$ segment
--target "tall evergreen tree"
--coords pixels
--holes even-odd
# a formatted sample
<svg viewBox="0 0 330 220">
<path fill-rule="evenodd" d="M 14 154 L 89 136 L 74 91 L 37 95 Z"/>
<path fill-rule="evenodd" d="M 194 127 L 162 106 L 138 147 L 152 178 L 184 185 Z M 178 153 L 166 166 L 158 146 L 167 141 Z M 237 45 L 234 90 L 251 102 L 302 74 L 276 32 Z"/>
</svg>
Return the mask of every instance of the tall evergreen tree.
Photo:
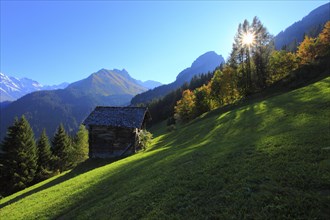
<svg viewBox="0 0 330 220">
<path fill-rule="evenodd" d="M 38 155 L 38 168 L 37 175 L 38 181 L 41 180 L 48 178 L 51 174 L 52 166 L 52 157 L 51 146 L 48 137 L 47 137 L 45 129 L 44 129 L 37 143 Z"/>
<path fill-rule="evenodd" d="M 265 87 L 268 72 L 267 65 L 270 54 L 273 49 L 272 43 L 272 37 L 257 17 L 254 18 L 251 24 L 246 20 L 241 24 L 239 24 L 237 32 L 235 36 L 231 54 L 228 61 L 229 65 L 240 80 L 239 85 L 246 94 L 253 92 L 253 90 L 258 89 Z"/>
<path fill-rule="evenodd" d="M 63 124 L 60 124 L 54 136 L 52 143 L 52 148 L 53 154 L 55 158 L 53 159 L 56 161 L 55 165 L 57 169 L 59 169 L 60 172 L 64 171 L 68 169 L 72 166 L 72 160 L 73 162 L 72 155 L 72 150 L 71 141 L 69 137 L 64 128 Z"/>
<path fill-rule="evenodd" d="M 264 88 L 266 85 L 266 81 L 268 73 L 267 69 L 267 65 L 270 55 L 271 51 L 275 48 L 274 47 L 271 43 L 273 37 L 269 33 L 266 28 L 261 22 L 258 17 L 254 17 L 251 26 L 253 34 L 254 34 L 255 42 L 252 49 L 252 54 L 254 62 L 255 67 L 256 79 L 257 77 L 256 83 L 259 88 Z"/>
<path fill-rule="evenodd" d="M 75 163 L 77 164 L 82 162 L 88 159 L 89 146 L 88 139 L 88 132 L 85 127 L 84 125 L 80 125 L 79 128 L 79 129 L 74 139 L 74 153 L 73 158 L 75 158 Z"/>
<path fill-rule="evenodd" d="M 4 140 L 2 144 L 1 163 L 3 167 L 1 174 L 1 178 L 2 186 L 4 191 L 3 194 L 7 195 L 28 187 L 31 184 L 35 177 L 37 169 L 37 162 L 38 158 L 36 145 L 33 132 L 28 122 L 23 115 L 19 121 L 16 117 L 14 124 L 8 128 L 7 135 Z"/>
<path fill-rule="evenodd" d="M 39 166 L 45 168 L 45 169 L 49 169 L 51 164 L 51 156 L 52 158 L 51 146 L 45 130 L 46 129 L 44 129 L 37 143 L 38 153 L 39 157 L 38 158 L 38 162 Z"/>
</svg>

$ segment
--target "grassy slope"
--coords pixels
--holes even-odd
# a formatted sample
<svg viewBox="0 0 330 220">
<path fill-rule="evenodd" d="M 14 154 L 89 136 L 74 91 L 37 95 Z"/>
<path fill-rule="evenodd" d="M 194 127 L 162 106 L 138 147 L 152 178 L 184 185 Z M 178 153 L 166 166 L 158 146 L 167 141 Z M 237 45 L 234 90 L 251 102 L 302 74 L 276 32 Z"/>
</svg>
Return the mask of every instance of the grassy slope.
<svg viewBox="0 0 330 220">
<path fill-rule="evenodd" d="M 182 219 L 186 217 L 198 219 L 210 218 L 233 219 L 290 219 L 294 218 L 305 219 L 329 219 L 330 189 L 330 76 L 322 81 L 286 94 L 244 106 L 238 109 L 221 114 L 217 110 L 207 114 L 174 132 L 166 133 L 158 129 L 155 133 L 155 138 L 151 149 L 108 165 L 101 161 L 89 161 L 77 169 L 54 178 L 1 200 L 0 219 L 39 219 L 52 218 L 69 219 L 74 218 L 85 219 L 89 218 L 134 219 L 138 218 L 155 219 Z"/>
</svg>

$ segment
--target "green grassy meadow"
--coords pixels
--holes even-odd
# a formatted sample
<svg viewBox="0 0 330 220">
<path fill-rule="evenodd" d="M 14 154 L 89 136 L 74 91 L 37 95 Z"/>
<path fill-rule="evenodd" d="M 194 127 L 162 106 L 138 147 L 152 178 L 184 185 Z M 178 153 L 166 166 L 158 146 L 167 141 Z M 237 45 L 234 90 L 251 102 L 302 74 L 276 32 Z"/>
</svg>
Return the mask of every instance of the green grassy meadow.
<svg viewBox="0 0 330 220">
<path fill-rule="evenodd" d="M 330 77 L 321 81 L 285 94 L 259 101 L 253 101 L 236 109 L 226 112 L 220 109 L 205 114 L 188 124 L 178 127 L 175 131 L 167 132 L 164 123 L 153 127 L 154 139 L 152 145 L 149 149 L 118 161 L 89 160 L 73 170 L 47 180 L 15 194 L 0 200 L 0 219 L 182 219 L 330 219 Z"/>
</svg>

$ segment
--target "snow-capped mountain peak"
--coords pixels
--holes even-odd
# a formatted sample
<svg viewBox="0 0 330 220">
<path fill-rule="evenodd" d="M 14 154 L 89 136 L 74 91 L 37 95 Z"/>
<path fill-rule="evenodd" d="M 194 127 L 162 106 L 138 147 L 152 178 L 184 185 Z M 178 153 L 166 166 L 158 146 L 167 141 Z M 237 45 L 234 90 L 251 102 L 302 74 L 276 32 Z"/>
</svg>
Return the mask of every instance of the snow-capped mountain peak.
<svg viewBox="0 0 330 220">
<path fill-rule="evenodd" d="M 67 87 L 68 83 L 63 83 L 59 85 L 51 86 L 44 86 L 36 81 L 31 79 L 25 78 L 19 79 L 15 77 L 11 77 L 6 75 L 2 73 L 0 73 L 0 102 L 7 101 L 13 101 L 27 94 L 35 91 L 44 90 L 48 90 L 63 89 Z"/>
</svg>

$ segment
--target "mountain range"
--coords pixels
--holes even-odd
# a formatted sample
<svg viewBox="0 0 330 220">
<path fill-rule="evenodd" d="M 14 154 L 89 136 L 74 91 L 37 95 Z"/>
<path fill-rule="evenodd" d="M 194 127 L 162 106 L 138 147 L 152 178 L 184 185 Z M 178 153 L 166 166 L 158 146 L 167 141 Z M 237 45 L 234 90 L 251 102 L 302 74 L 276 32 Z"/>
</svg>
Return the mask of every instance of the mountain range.
<svg viewBox="0 0 330 220">
<path fill-rule="evenodd" d="M 138 83 L 137 80 L 133 79 L 125 69 L 121 70 L 116 69 L 110 70 L 102 69 L 97 72 L 92 74 L 88 78 L 73 83 L 68 86 L 66 90 L 81 94 L 90 95 L 97 95 L 104 96 L 109 97 L 107 96 L 127 94 L 133 96 L 148 89 Z M 120 104 L 125 104 L 124 102 Z"/>
<path fill-rule="evenodd" d="M 330 2 L 319 7 L 312 11 L 300 21 L 296 22 L 277 35 L 274 40 L 275 42 L 275 48 L 278 50 L 286 47 L 287 50 L 294 51 L 301 41 L 302 42 L 305 35 L 312 37 L 316 37 L 322 30 L 326 22 L 330 20 Z"/>
<path fill-rule="evenodd" d="M 36 91 L 49 90 L 65 89 L 70 83 L 65 82 L 58 85 L 54 85 L 50 86 L 41 84 L 35 80 L 27 78 L 23 78 L 19 79 L 20 78 L 13 77 L 0 73 L 0 99 L 1 107 L 24 96 L 25 95 Z M 138 84 L 147 89 L 152 89 L 163 84 L 157 81 L 149 80 L 145 81 L 137 80 L 133 79 L 134 82 Z M 122 70 L 125 71 L 127 75 L 127 70 Z M 119 70 L 115 70 L 118 72 Z"/>
<path fill-rule="evenodd" d="M 111 70 L 101 69 L 85 79 L 72 83 L 64 89 L 49 91 L 39 91 L 33 92 L 22 97 L 1 109 L 0 119 L 1 123 L 0 126 L 1 138 L 3 138 L 7 127 L 12 124 L 15 117 L 19 117 L 24 114 L 29 121 L 34 131 L 37 136 L 41 133 L 43 128 L 46 128 L 48 135 L 52 136 L 60 122 L 63 123 L 68 132 L 72 132 L 76 130 L 80 124 L 96 106 L 101 105 L 120 106 L 129 105 L 132 98 L 136 95 L 148 90 L 147 86 L 151 87 L 160 83 L 153 81 L 142 82 L 131 77 L 125 69 L 121 70 L 115 69 Z M 221 55 L 218 55 L 214 52 L 208 52 L 196 59 L 190 67 L 180 72 L 175 82 L 166 86 L 162 94 L 166 95 L 171 90 L 179 87 L 186 82 L 189 82 L 194 75 L 207 72 L 212 71 L 224 61 Z M 148 91 L 158 90 L 165 86 L 161 86 Z"/>
<path fill-rule="evenodd" d="M 69 84 L 70 83 L 62 83 L 58 85 L 49 86 L 47 85 L 43 85 L 36 81 L 31 79 L 25 78 L 17 79 L 19 78 L 8 76 L 2 73 L 0 73 L 0 102 L 9 101 L 13 101 L 27 94 L 35 91 L 46 90 L 51 90 L 62 89 L 66 88 Z"/>
<path fill-rule="evenodd" d="M 136 105 L 142 103 L 147 103 L 155 99 L 158 99 L 163 97 L 167 94 L 183 85 L 184 83 L 188 83 L 195 76 L 204 73 L 212 72 L 223 63 L 225 62 L 224 58 L 220 55 L 216 54 L 213 50 L 205 53 L 197 58 L 192 64 L 191 66 L 185 69 L 178 74 L 175 81 L 169 84 L 160 86 L 153 89 L 137 95 L 132 99 L 131 104 Z"/>
<path fill-rule="evenodd" d="M 30 93 L 13 102 L 6 107 L 1 109 L 0 120 L 0 128 L 1 138 L 5 135 L 7 127 L 12 124 L 15 117 L 19 117 L 24 114 L 30 123 L 37 137 L 41 133 L 42 129 L 46 128 L 48 135 L 52 136 L 59 124 L 63 123 L 68 132 L 75 131 L 79 125 L 97 105 L 108 105 L 119 106 L 128 105 L 132 97 L 137 94 L 147 90 L 128 74 L 126 70 L 111 70 L 101 69 L 84 79 L 71 84 L 64 89 L 48 91 L 38 91 Z"/>
<path fill-rule="evenodd" d="M 115 69 L 112 70 L 102 69 L 92 74 L 85 79 L 73 83 L 69 85 L 61 85 L 67 88 L 48 91 L 42 91 L 42 89 L 51 88 L 42 86 L 35 81 L 26 79 L 18 80 L 1 74 L 1 98 L 9 94 L 12 100 L 18 98 L 12 95 L 17 91 L 23 90 L 30 93 L 9 104 L 7 102 L 5 107 L 0 107 L 0 140 L 4 137 L 7 127 L 12 124 L 15 117 L 19 117 L 24 114 L 31 124 L 36 136 L 40 134 L 43 128 L 46 128 L 48 135 L 52 136 L 59 123 L 63 123 L 67 131 L 71 132 L 75 131 L 88 114 L 98 105 L 110 105 L 115 106 L 132 105 L 136 105 L 140 103 L 147 103 L 155 99 L 159 99 L 188 82 L 195 76 L 204 73 L 211 72 L 224 62 L 224 58 L 212 51 L 200 56 L 193 62 L 191 66 L 185 69 L 178 74 L 175 81 L 167 85 L 162 85 L 152 89 L 159 83 L 152 81 L 142 82 L 131 77 L 125 69 L 121 70 Z M 299 22 L 297 22 L 275 37 L 275 42 L 276 46 L 281 48 L 293 39 L 297 39 L 300 33 L 306 33 L 312 28 L 325 23 L 320 17 L 329 12 L 329 3 L 313 11 Z M 309 25 L 300 25 L 302 24 L 311 24 Z M 283 41 L 284 38 L 289 41 Z"/>
</svg>

